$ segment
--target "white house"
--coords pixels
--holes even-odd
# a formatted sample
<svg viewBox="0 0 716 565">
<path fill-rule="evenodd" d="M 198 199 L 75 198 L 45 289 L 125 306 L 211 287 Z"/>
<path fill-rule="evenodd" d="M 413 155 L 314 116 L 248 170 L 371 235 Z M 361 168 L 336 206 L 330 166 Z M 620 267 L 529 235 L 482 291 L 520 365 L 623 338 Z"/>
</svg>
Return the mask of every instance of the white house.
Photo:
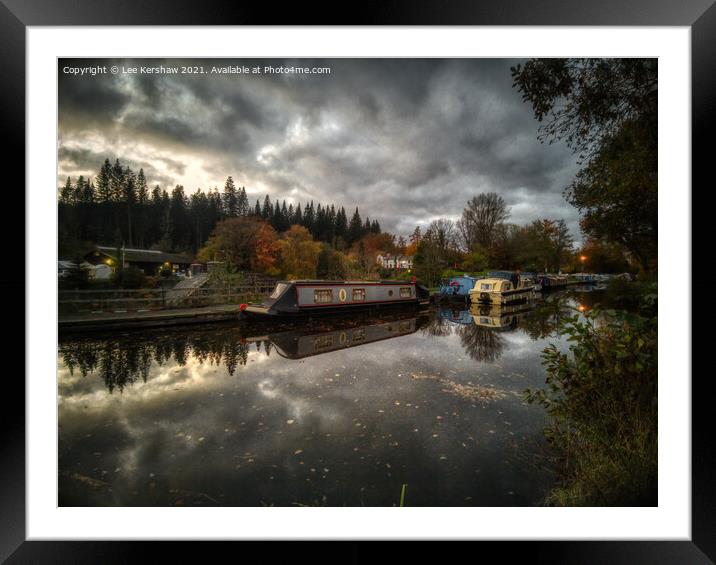
<svg viewBox="0 0 716 565">
<path fill-rule="evenodd" d="M 413 265 L 412 257 L 408 257 L 400 255 L 394 255 L 387 253 L 384 255 L 381 254 L 376 257 L 376 261 L 383 269 L 412 269 Z"/>
</svg>

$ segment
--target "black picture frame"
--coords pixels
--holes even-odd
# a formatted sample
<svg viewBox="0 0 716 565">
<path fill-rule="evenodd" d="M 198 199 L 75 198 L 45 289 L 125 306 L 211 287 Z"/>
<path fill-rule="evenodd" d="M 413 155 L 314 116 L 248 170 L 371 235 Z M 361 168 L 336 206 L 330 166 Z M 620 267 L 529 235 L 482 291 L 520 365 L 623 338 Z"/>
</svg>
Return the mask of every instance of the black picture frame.
<svg viewBox="0 0 716 565">
<path fill-rule="evenodd" d="M 608 0 L 599 2 L 550 0 L 537 3 L 525 0 L 481 2 L 470 0 L 431 2 L 424 0 L 393 0 L 374 5 L 361 4 L 355 11 L 337 11 L 337 3 L 288 4 L 279 10 L 267 3 L 245 6 L 237 2 L 157 0 L 0 0 L 0 47 L 3 83 L 0 89 L 0 109 L 5 140 L 5 163 L 24 163 L 25 139 L 25 31 L 28 26 L 102 25 L 457 25 L 683 26 L 691 27 L 692 49 L 692 186 L 714 182 L 706 177 L 709 152 L 707 140 L 714 118 L 716 91 L 716 9 L 712 0 L 693 0 L 678 2 L 667 0 Z M 709 372 L 692 381 L 692 536 L 691 541 L 476 542 L 481 556 L 498 552 L 501 560 L 517 557 L 540 561 L 582 563 L 709 563 L 716 560 L 716 489 L 711 479 L 716 469 L 716 451 L 710 425 Z M 14 369 L 6 372 L 3 390 L 8 400 L 2 414 L 0 453 L 0 560 L 16 563 L 70 562 L 79 563 L 116 563 L 147 556 L 149 542 L 25 541 L 25 430 L 24 383 Z M 161 550 L 164 559 L 169 560 L 172 546 L 186 559 L 206 556 L 206 543 L 163 544 Z M 11 282 L 1 281 L 4 292 L 30 300 L 25 291 L 24 268 L 12 260 L 17 275 Z M 694 353 L 706 350 L 709 332 L 692 331 Z M 367 551 L 361 546 L 352 551 L 341 550 L 341 560 L 364 561 Z M 705 273 L 695 282 L 688 276 L 693 294 L 708 292 Z M 693 237 L 692 257 L 703 257 L 704 238 Z M 25 186 L 24 168 L 13 166 L 16 186 Z M 24 205 L 24 193 L 15 193 L 16 209 Z M 14 326 L 7 339 L 23 339 Z M 675 378 L 691 379 L 691 375 L 671 375 Z M 24 311 L 11 319 L 24 319 Z M 694 226 L 705 225 L 694 218 Z"/>
</svg>

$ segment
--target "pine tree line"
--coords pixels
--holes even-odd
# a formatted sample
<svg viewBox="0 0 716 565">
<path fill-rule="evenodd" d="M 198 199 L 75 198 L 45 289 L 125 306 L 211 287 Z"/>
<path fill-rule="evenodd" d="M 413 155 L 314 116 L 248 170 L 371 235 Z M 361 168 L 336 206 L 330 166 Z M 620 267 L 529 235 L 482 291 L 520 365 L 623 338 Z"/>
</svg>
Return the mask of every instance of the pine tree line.
<svg viewBox="0 0 716 565">
<path fill-rule="evenodd" d="M 80 175 L 74 183 L 70 177 L 59 191 L 59 223 L 60 241 L 87 242 L 145 248 L 159 248 L 166 251 L 196 251 L 203 246 L 217 223 L 224 218 L 254 216 L 262 217 L 278 232 L 286 231 L 293 225 L 301 225 L 307 228 L 315 240 L 326 242 L 339 249 L 347 248 L 368 233 L 381 234 L 380 222 L 367 218 L 363 221 L 357 207 L 349 220 L 344 207 L 311 202 L 296 206 L 283 200 L 272 201 L 268 194 L 251 207 L 245 187 L 237 188 L 232 177 L 228 176 L 222 193 L 215 187 L 207 192 L 198 189 L 191 195 L 185 194 L 184 187 L 178 184 L 170 193 L 156 185 L 150 191 L 143 169 L 135 173 L 130 167 L 123 167 L 118 158 L 113 165 L 107 158 L 93 181 Z"/>
</svg>

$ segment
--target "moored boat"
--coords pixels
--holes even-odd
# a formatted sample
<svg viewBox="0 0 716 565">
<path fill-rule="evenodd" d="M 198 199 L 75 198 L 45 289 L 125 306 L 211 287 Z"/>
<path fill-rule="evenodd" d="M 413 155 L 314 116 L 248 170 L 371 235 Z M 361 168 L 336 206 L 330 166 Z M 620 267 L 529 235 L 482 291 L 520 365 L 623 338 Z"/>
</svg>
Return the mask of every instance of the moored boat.
<svg viewBox="0 0 716 565">
<path fill-rule="evenodd" d="M 534 299 L 534 293 L 535 283 L 530 277 L 521 277 L 518 272 L 504 271 L 496 271 L 488 274 L 487 278 L 478 280 L 473 288 L 469 293 L 470 299 L 472 303 L 493 304 L 497 304 L 502 305 L 528 301 Z"/>
<path fill-rule="evenodd" d="M 436 296 L 438 299 L 445 300 L 466 300 L 469 296 L 469 291 L 473 289 L 478 278 L 466 275 L 452 277 L 442 280 Z"/>
<path fill-rule="evenodd" d="M 296 280 L 278 282 L 272 294 L 259 305 L 241 304 L 241 318 L 283 316 L 287 317 L 332 314 L 340 314 L 363 309 L 425 305 L 429 304 L 429 290 L 413 281 L 345 281 Z"/>
<path fill-rule="evenodd" d="M 542 291 L 547 291 L 559 288 L 565 288 L 568 284 L 568 277 L 563 275 L 540 274 L 536 277 L 539 283 Z"/>
<path fill-rule="evenodd" d="M 596 284 L 597 280 L 596 276 L 592 274 L 586 273 L 575 273 L 570 276 L 570 284 Z"/>
</svg>

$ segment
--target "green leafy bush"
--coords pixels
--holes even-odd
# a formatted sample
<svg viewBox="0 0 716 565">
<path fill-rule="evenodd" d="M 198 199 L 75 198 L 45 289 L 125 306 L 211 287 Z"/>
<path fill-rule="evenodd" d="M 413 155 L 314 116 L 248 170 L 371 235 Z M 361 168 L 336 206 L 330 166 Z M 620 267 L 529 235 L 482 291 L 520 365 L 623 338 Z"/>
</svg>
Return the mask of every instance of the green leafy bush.
<svg viewBox="0 0 716 565">
<path fill-rule="evenodd" d="M 568 354 L 551 345 L 543 351 L 543 363 L 547 370 L 546 389 L 526 391 L 527 401 L 543 405 L 551 420 L 544 434 L 557 451 L 561 482 L 547 497 L 546 504 L 562 506 L 610 506 L 655 505 L 657 496 L 657 324 L 655 296 L 645 295 L 641 315 L 629 314 L 623 311 L 591 311 L 582 318 L 575 315 L 562 321 L 560 330 L 571 343 Z"/>
<path fill-rule="evenodd" d="M 471 272 L 480 272 L 486 270 L 488 266 L 489 259 L 486 252 L 477 246 L 467 254 L 461 266 L 464 270 Z"/>
</svg>

